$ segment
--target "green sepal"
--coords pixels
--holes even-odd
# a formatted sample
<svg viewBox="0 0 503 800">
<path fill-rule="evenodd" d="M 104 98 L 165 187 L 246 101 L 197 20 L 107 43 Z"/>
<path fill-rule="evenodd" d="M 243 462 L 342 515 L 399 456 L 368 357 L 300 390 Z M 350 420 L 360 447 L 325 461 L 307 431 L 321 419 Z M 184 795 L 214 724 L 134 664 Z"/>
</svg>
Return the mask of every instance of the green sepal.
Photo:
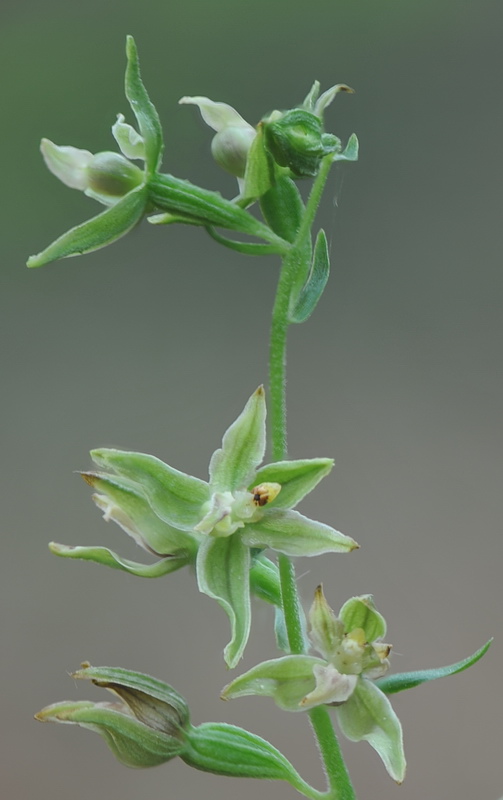
<svg viewBox="0 0 503 800">
<path fill-rule="evenodd" d="M 49 721 L 75 724 L 98 733 L 103 737 L 117 759 L 127 766 L 139 768 L 155 766 L 164 763 L 183 752 L 185 744 L 175 737 L 149 727 L 135 718 L 115 709 L 108 703 L 96 703 L 63 701 L 46 707 L 36 715 L 37 720 L 45 722 Z"/>
<path fill-rule="evenodd" d="M 141 135 L 144 141 L 145 149 L 145 169 L 148 177 L 158 170 L 162 159 L 163 143 L 162 130 L 158 114 L 148 95 L 141 78 L 137 50 L 133 36 L 127 36 L 126 46 L 127 64 L 125 79 L 125 93 L 137 120 Z"/>
<path fill-rule="evenodd" d="M 189 721 L 189 709 L 185 698 L 181 695 L 170 685 L 147 674 L 124 669 L 105 666 L 94 667 L 85 662 L 80 669 L 72 673 L 72 678 L 90 680 L 97 686 L 106 688 L 119 696 L 128 706 L 136 717 L 145 724 L 149 726 L 173 735 L 180 736 L 180 729 L 185 727 Z"/>
<path fill-rule="evenodd" d="M 425 670 L 421 670 L 395 674 L 376 681 L 376 684 L 383 693 L 387 694 L 392 694 L 418 686 L 423 683 L 459 673 L 472 666 L 485 655 L 492 643 L 492 637 L 487 643 L 470 656 L 454 664 L 443 667 Z"/>
<path fill-rule="evenodd" d="M 115 204 L 97 216 L 69 230 L 52 243 L 44 250 L 38 254 L 30 257 L 27 263 L 27 267 L 39 267 L 56 260 L 86 253 L 102 248 L 122 237 L 139 222 L 146 208 L 148 196 L 146 187 L 142 185 L 131 191 Z"/>
<path fill-rule="evenodd" d="M 325 458 L 315 458 L 276 462 L 267 465 L 257 470 L 254 485 L 262 483 L 275 482 L 281 484 L 281 492 L 268 504 L 268 508 L 293 508 L 310 492 L 314 489 L 321 480 L 328 475 L 334 464 L 333 459 Z M 249 486 L 249 490 L 253 490 L 253 486 Z"/>
<path fill-rule="evenodd" d="M 224 660 L 230 668 L 234 667 L 241 659 L 249 637 L 251 622 L 251 615 L 249 581 L 250 563 L 250 551 L 241 541 L 238 535 L 220 538 L 208 537 L 200 546 L 197 559 L 197 578 L 200 591 L 218 602 L 227 614 L 231 625 L 231 640 L 224 650 Z"/>
<path fill-rule="evenodd" d="M 251 695 L 272 697 L 280 708 L 290 711 L 302 711 L 301 700 L 315 688 L 316 682 L 313 672 L 314 666 L 326 667 L 326 662 L 316 657 L 305 655 L 288 655 L 283 657 L 262 662 L 235 679 L 224 688 L 221 695 L 222 699 L 232 699 Z"/>
<path fill-rule="evenodd" d="M 49 548 L 52 553 L 61 557 L 91 561 L 141 577 L 152 578 L 160 577 L 180 569 L 193 561 L 192 557 L 187 554 L 178 554 L 174 556 L 169 556 L 149 565 L 121 558 L 113 551 L 107 548 L 99 546 L 70 546 L 50 541 Z"/>
<path fill-rule="evenodd" d="M 144 494 L 134 482 L 117 476 L 88 472 L 80 473 L 87 483 L 102 494 L 93 496 L 93 500 L 100 509 L 104 511 L 104 518 L 115 522 L 143 548 L 157 555 L 173 555 L 182 554 L 195 560 L 200 538 L 196 533 L 181 530 L 160 519 L 151 508 Z"/>
<path fill-rule="evenodd" d="M 208 722 L 196 727 L 191 726 L 188 730 L 185 749 L 181 756 L 182 760 L 190 766 L 203 771 L 232 777 L 253 778 L 272 780 L 285 780 L 296 788 L 306 785 L 284 755 L 264 739 L 241 728 L 229 724 Z"/>
<path fill-rule="evenodd" d="M 324 230 L 320 229 L 316 240 L 312 258 L 310 271 L 305 284 L 297 297 L 289 314 L 289 319 L 291 323 L 301 323 L 306 321 L 310 316 L 321 298 L 329 277 L 330 264 L 327 239 Z"/>
<path fill-rule="evenodd" d="M 232 491 L 246 487 L 254 476 L 257 467 L 263 459 L 266 443 L 266 433 L 265 424 L 266 414 L 265 391 L 261 385 L 248 400 L 243 411 L 225 433 L 222 440 L 222 447 L 215 451 L 211 457 L 209 469 L 210 483 L 212 490 Z"/>
<path fill-rule="evenodd" d="M 316 589 L 314 599 L 308 615 L 309 623 L 309 636 L 314 648 L 328 660 L 336 653 L 344 637 L 345 632 L 343 623 L 337 618 L 325 598 L 321 583 Z"/>
<path fill-rule="evenodd" d="M 274 232 L 283 239 L 291 243 L 295 241 L 301 225 L 304 211 L 304 205 L 298 189 L 293 180 L 287 176 L 283 174 L 267 192 L 260 197 L 260 208 L 265 220 Z"/>
<path fill-rule="evenodd" d="M 293 510 L 271 509 L 259 521 L 250 523 L 246 525 L 241 536 L 242 541 L 250 547 L 268 547 L 289 556 L 316 556 L 331 552 L 349 552 L 359 547 L 355 541 L 325 524 L 309 519 Z"/>
<path fill-rule="evenodd" d="M 253 558 L 250 573 L 250 589 L 255 596 L 265 601 L 278 607 L 281 605 L 281 586 L 278 567 L 269 559 L 263 555 L 257 555 Z"/>
<path fill-rule="evenodd" d="M 386 632 L 386 622 L 383 616 L 376 610 L 372 595 L 364 595 L 351 598 L 341 607 L 338 617 L 343 624 L 347 634 L 356 629 L 362 629 L 365 633 L 366 641 L 370 643 L 385 636 Z"/>
<path fill-rule="evenodd" d="M 147 454 L 109 449 L 98 449 L 91 451 L 91 456 L 97 465 L 112 470 L 121 476 L 132 480 L 141 488 L 154 512 L 167 523 L 183 530 L 192 530 L 202 517 L 202 506 L 209 498 L 209 487 L 207 483 L 199 479 L 176 470 L 155 457 Z"/>
<path fill-rule="evenodd" d="M 333 161 L 348 161 L 353 162 L 358 160 L 359 150 L 359 144 L 357 136 L 353 133 L 349 138 L 345 148 L 342 152 L 335 152 L 333 156 Z"/>
<path fill-rule="evenodd" d="M 343 734 L 351 741 L 357 741 L 366 740 L 376 750 L 384 764 L 390 776 L 398 783 L 402 783 L 405 776 L 406 763 L 403 747 L 403 738 L 401 724 L 385 694 L 373 682 L 361 677 L 350 698 L 336 709 L 337 718 Z"/>
</svg>

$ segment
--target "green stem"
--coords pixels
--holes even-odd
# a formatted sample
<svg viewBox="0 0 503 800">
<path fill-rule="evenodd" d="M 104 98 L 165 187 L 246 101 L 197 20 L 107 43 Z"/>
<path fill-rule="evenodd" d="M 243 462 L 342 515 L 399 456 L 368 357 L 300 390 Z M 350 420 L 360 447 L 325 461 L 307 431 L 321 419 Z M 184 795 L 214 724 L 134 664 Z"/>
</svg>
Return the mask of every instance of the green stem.
<svg viewBox="0 0 503 800">
<path fill-rule="evenodd" d="M 325 796 L 327 800 L 356 800 L 356 796 L 342 755 L 337 737 L 334 731 L 330 715 L 325 706 L 318 706 L 309 711 L 310 721 L 317 740 L 320 752 L 324 765 L 329 786 L 329 790 Z"/>
<path fill-rule="evenodd" d="M 298 234 L 292 248 L 283 258 L 273 311 L 270 341 L 270 358 L 269 369 L 272 460 L 284 460 L 287 456 L 286 393 L 286 354 L 289 304 L 293 282 L 301 269 L 307 275 L 304 244 L 310 232 L 332 161 L 328 155 L 323 161 L 318 175 L 313 185 Z M 325 794 L 312 789 L 305 795 L 329 800 L 356 800 L 354 792 L 327 709 L 320 705 L 309 712 L 310 721 L 317 741 L 328 781 L 329 789 Z M 286 629 L 291 653 L 298 654 L 305 652 L 299 599 L 294 566 L 287 556 L 279 553 L 278 562 L 280 576 L 282 603 Z"/>
</svg>

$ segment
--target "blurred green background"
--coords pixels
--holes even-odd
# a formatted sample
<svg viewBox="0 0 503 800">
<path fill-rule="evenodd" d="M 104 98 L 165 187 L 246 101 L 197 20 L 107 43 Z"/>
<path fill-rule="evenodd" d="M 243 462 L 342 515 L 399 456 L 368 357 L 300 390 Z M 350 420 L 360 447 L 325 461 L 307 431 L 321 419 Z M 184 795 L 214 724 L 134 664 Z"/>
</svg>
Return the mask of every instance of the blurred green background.
<svg viewBox="0 0 503 800">
<path fill-rule="evenodd" d="M 333 277 L 316 313 L 307 324 L 291 330 L 289 360 L 290 456 L 335 456 L 337 468 L 302 508 L 358 539 L 363 548 L 350 556 L 330 556 L 298 564 L 299 586 L 307 604 L 320 580 L 335 609 L 353 594 L 372 592 L 388 623 L 395 671 L 449 664 L 471 653 L 494 634 L 497 640 L 486 659 L 467 673 L 397 696 L 394 703 L 404 727 L 409 770 L 403 787 L 393 785 L 369 745 L 343 743 L 359 799 L 497 799 L 502 793 L 501 754 L 501 570 L 502 241 L 501 97 L 503 5 L 495 0 L 300 0 L 69 1 L 4 0 L 1 16 L 3 238 L 1 311 L 3 503 L 1 601 L 2 625 L 2 797 L 18 800 L 156 799 L 293 797 L 290 787 L 204 776 L 177 762 L 141 773 L 117 765 L 99 738 L 81 730 L 35 724 L 31 714 L 56 699 L 104 699 L 98 688 L 77 686 L 67 675 L 83 660 L 147 671 L 170 682 L 189 698 L 194 721 L 221 720 L 243 725 L 268 738 L 291 758 L 305 778 L 324 784 L 305 716 L 286 717 L 266 699 L 220 702 L 219 691 L 229 678 L 220 655 L 229 631 L 224 612 L 197 591 L 188 571 L 150 582 L 87 564 L 51 557 L 45 543 L 102 544 L 135 557 L 122 532 L 104 524 L 74 470 L 90 468 L 90 447 L 116 446 L 150 452 L 204 479 L 209 456 L 253 389 L 266 378 L 268 324 L 277 273 L 276 260 L 258 261 L 221 249 L 199 230 L 143 226 L 109 249 L 28 272 L 23 262 L 62 232 L 99 211 L 97 204 L 59 184 L 45 169 L 37 149 L 41 136 L 96 151 L 114 147 L 109 129 L 119 111 L 130 113 L 123 94 L 125 34 L 136 36 L 145 83 L 161 114 L 166 140 L 165 170 L 234 196 L 234 182 L 210 162 L 210 135 L 195 109 L 177 106 L 179 96 L 199 94 L 231 103 L 252 123 L 271 108 L 299 103 L 316 77 L 324 88 L 341 81 L 355 87 L 355 96 L 339 96 L 327 114 L 327 128 L 345 139 L 354 129 L 361 140 L 361 160 L 335 169 L 320 216 L 331 243 Z M 243 669 L 274 654 L 269 609 L 258 606 Z"/>
</svg>

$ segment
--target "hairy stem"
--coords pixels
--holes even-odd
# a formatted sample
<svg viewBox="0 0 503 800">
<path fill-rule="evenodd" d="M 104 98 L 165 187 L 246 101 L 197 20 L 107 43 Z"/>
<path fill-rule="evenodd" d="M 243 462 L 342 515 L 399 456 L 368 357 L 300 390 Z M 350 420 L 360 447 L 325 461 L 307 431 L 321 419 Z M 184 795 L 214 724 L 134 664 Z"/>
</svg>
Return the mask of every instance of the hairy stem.
<svg viewBox="0 0 503 800">
<path fill-rule="evenodd" d="M 305 243 L 310 231 L 331 164 L 331 158 L 327 156 L 322 163 L 320 171 L 310 193 L 305 212 L 296 240 L 291 249 L 283 258 L 273 311 L 270 344 L 270 356 L 269 371 L 272 460 L 284 460 L 287 456 L 286 389 L 286 356 L 289 304 L 293 282 L 300 271 L 307 275 L 307 266 L 304 262 L 306 255 Z M 310 721 L 317 741 L 327 778 L 329 789 L 325 794 L 314 790 L 307 796 L 324 798 L 328 800 L 357 800 L 355 795 L 329 714 L 325 707 L 319 706 L 309 712 Z M 299 597 L 297 589 L 294 565 L 287 556 L 279 553 L 278 562 L 280 574 L 282 605 L 291 654 L 305 653 L 305 648 Z"/>
</svg>

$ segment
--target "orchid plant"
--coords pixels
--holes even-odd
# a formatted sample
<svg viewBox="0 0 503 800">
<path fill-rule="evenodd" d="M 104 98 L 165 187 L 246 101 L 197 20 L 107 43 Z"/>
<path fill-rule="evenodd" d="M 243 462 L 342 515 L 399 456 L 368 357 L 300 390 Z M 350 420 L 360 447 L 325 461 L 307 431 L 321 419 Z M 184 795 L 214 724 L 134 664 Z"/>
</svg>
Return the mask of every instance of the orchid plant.
<svg viewBox="0 0 503 800">
<path fill-rule="evenodd" d="M 202 97 L 183 97 L 179 103 L 198 106 L 204 121 L 216 132 L 210 148 L 217 163 L 237 178 L 239 194 L 232 200 L 171 175 L 160 173 L 163 139 L 158 115 L 142 83 L 135 41 L 128 36 L 125 92 L 138 126 L 138 131 L 120 113 L 111 130 L 121 152 L 92 153 L 43 140 L 41 150 L 47 166 L 61 181 L 107 206 L 101 214 L 63 234 L 27 263 L 32 268 L 109 245 L 146 217 L 152 224 L 184 224 L 202 227 L 217 243 L 248 255 L 277 254 L 282 260 L 272 318 L 268 391 L 272 463 L 261 466 L 266 447 L 266 392 L 262 386 L 255 390 L 211 457 L 208 481 L 185 474 L 149 454 L 99 448 L 90 454 L 98 470 L 81 474 L 95 492 L 93 499 L 107 521 L 114 521 L 156 560 L 149 564 L 127 560 L 105 547 L 50 544 L 52 552 L 62 557 L 92 561 L 142 577 L 160 577 L 192 564 L 198 590 L 218 602 L 230 621 L 230 639 L 222 654 L 229 669 L 237 667 L 248 642 L 251 625 L 251 594 L 274 606 L 276 642 L 283 655 L 260 663 L 231 681 L 221 692 L 224 700 L 251 695 L 269 695 L 282 710 L 309 714 L 329 785 L 324 793 L 309 785 L 273 745 L 249 731 L 222 722 L 191 726 L 188 702 L 171 686 L 144 674 L 113 667 L 93 667 L 86 663 L 73 675 L 113 692 L 116 702 L 65 701 L 45 707 L 36 719 L 76 724 L 100 733 L 121 763 L 137 768 L 161 764 L 177 756 L 193 768 L 226 776 L 284 780 L 313 800 L 356 800 L 332 722 L 333 714 L 343 735 L 352 741 L 366 740 L 376 750 L 390 776 L 401 784 L 406 768 L 401 724 L 391 705 L 389 695 L 468 668 L 484 655 L 491 642 L 469 657 L 449 667 L 388 675 L 392 645 L 385 643 L 386 625 L 370 594 L 348 598 L 336 617 L 319 586 L 306 619 L 297 591 L 293 559 L 349 552 L 358 548 L 357 542 L 327 524 L 306 517 L 295 508 L 333 468 L 330 457 L 288 460 L 286 441 L 286 347 L 288 326 L 306 321 L 314 310 L 329 278 L 329 256 L 325 232 L 320 229 L 313 244 L 312 227 L 330 168 L 336 161 L 357 161 L 359 143 L 353 134 L 344 147 L 338 137 L 324 130 L 324 112 L 340 91 L 353 91 L 341 83 L 320 94 L 318 81 L 298 108 L 270 113 L 254 127 L 229 105 Z M 296 183 L 305 177 L 313 182 L 305 203 Z M 263 220 L 248 211 L 256 204 Z"/>
</svg>

